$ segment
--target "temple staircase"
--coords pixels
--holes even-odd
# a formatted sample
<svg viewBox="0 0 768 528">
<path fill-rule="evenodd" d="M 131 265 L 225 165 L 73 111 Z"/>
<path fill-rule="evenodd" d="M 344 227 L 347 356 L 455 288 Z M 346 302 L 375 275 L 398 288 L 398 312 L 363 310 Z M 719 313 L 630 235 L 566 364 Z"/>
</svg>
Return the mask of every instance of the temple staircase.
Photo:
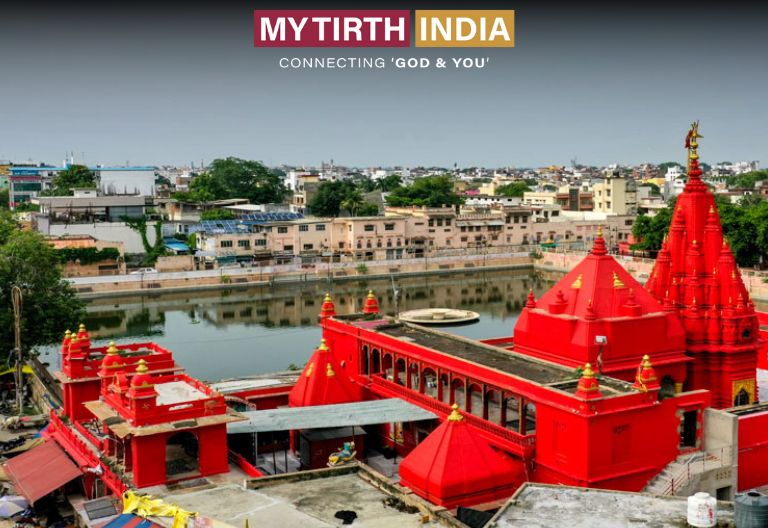
<svg viewBox="0 0 768 528">
<path fill-rule="evenodd" d="M 676 460 L 671 462 L 655 477 L 647 484 L 643 491 L 654 494 L 671 496 L 675 495 L 682 496 L 689 495 L 698 491 L 697 487 L 703 474 L 731 464 L 729 452 L 724 450 L 716 452 L 697 452 L 679 456 Z"/>
</svg>

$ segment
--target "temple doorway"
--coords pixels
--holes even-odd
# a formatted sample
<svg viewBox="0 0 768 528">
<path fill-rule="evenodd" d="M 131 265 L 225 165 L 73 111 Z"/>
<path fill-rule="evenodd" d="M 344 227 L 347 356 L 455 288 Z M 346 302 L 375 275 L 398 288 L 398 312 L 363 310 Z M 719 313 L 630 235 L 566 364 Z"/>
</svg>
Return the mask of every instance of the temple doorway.
<svg viewBox="0 0 768 528">
<path fill-rule="evenodd" d="M 199 446 L 197 437 L 193 434 L 187 431 L 183 431 L 174 434 L 168 438 L 166 449 L 166 475 L 168 479 L 177 478 L 182 475 L 193 474 L 199 473 Z"/>
</svg>

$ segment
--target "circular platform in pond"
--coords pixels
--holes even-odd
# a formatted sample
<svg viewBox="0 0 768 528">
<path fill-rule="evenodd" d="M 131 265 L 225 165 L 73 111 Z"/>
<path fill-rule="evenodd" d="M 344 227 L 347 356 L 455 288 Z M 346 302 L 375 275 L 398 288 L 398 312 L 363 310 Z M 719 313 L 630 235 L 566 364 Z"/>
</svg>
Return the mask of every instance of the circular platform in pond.
<svg viewBox="0 0 768 528">
<path fill-rule="evenodd" d="M 435 325 L 460 324 L 478 321 L 480 316 L 478 312 L 457 309 L 435 308 L 429 308 L 427 309 L 422 309 L 406 311 L 399 314 L 399 319 L 405 322 L 428 325 Z"/>
</svg>

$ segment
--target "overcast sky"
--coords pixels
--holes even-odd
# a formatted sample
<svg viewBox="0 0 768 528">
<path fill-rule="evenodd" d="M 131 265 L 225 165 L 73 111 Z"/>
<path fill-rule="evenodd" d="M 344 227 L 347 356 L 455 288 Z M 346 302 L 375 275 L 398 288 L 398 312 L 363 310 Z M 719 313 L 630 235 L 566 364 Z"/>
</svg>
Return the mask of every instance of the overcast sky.
<svg viewBox="0 0 768 528">
<path fill-rule="evenodd" d="M 586 164 L 655 162 L 684 159 L 683 138 L 690 121 L 700 119 L 702 160 L 709 162 L 757 159 L 768 166 L 768 103 L 768 10 L 730 2 L 712 6 L 699 2 L 672 8 L 644 3 L 610 7 L 583 3 L 463 3 L 466 8 L 501 7 L 517 9 L 516 48 L 496 50 L 269 50 L 253 48 L 253 8 L 277 6 L 260 3 L 187 3 L 162 7 L 129 3 L 114 6 L 29 3 L 24 7 L 3 9 L 0 40 L 0 158 L 60 163 L 68 150 L 87 163 L 184 164 L 231 155 L 277 164 L 317 164 L 332 157 L 337 164 L 364 166 L 390 165 L 531 166 L 568 163 L 573 157 Z M 491 57 L 490 66 L 481 71 L 412 71 L 378 70 L 281 71 L 277 59 L 286 56 L 391 56 Z M 447 7 L 446 2 L 380 3 L 366 7 L 387 8 Z M 338 2 L 315 7 L 339 7 Z"/>
</svg>

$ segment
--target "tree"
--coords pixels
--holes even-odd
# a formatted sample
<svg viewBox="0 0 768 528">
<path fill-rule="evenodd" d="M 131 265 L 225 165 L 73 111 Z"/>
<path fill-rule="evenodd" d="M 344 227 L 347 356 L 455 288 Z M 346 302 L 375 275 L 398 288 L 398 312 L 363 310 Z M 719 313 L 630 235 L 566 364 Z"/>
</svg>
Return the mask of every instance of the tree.
<svg viewBox="0 0 768 528">
<path fill-rule="evenodd" d="M 10 196 L 9 195 L 9 190 L 10 189 L 6 188 L 4 189 L 0 189 L 0 209 L 4 209 L 5 210 L 9 209 Z"/>
<path fill-rule="evenodd" d="M 206 202 L 225 199 L 230 197 L 228 191 L 221 180 L 208 173 L 202 173 L 196 177 L 190 182 L 189 187 L 190 191 L 186 196 L 190 201 L 199 202 Z"/>
<path fill-rule="evenodd" d="M 344 199 L 340 204 L 341 207 L 349 212 L 351 216 L 356 216 L 359 209 L 366 203 L 358 189 L 355 189 L 347 194 Z"/>
<path fill-rule="evenodd" d="M 355 190 L 354 186 L 351 182 L 345 181 L 323 181 L 318 187 L 316 192 L 307 205 L 310 213 L 317 216 L 334 217 L 339 216 L 342 206 L 341 204 L 349 193 Z"/>
<path fill-rule="evenodd" d="M 653 183 L 650 182 L 645 184 L 641 185 L 641 187 L 649 187 L 650 189 L 650 195 L 653 196 L 659 196 L 661 195 L 661 191 L 659 186 Z"/>
<path fill-rule="evenodd" d="M 275 203 L 281 202 L 286 194 L 286 190 L 279 175 L 269 169 L 259 162 L 250 160 L 245 160 L 233 157 L 222 159 L 217 159 L 212 162 L 207 173 L 210 177 L 209 183 L 213 183 L 217 186 L 214 190 L 219 197 L 213 199 L 240 198 L 247 198 L 254 204 Z M 218 192 L 218 185 L 223 189 L 223 193 Z"/>
<path fill-rule="evenodd" d="M 232 220 L 236 218 L 234 212 L 228 209 L 219 208 L 216 208 L 205 211 L 201 214 L 201 220 Z"/>
<path fill-rule="evenodd" d="M 661 247 L 664 238 L 667 233 L 674 209 L 676 198 L 669 199 L 667 207 L 659 210 L 656 215 L 652 217 L 642 214 L 637 217 L 633 226 L 632 234 L 638 242 L 633 245 L 632 249 L 644 251 L 658 251 Z"/>
<path fill-rule="evenodd" d="M 676 167 L 683 168 L 685 167 L 681 164 L 677 162 L 671 161 L 667 161 L 669 162 L 664 162 L 659 164 L 658 166 L 658 170 L 662 173 L 666 173 L 667 170 L 671 167 Z"/>
<path fill-rule="evenodd" d="M 72 188 L 96 188 L 96 176 L 94 172 L 82 165 L 70 165 L 65 170 L 59 171 L 53 179 L 53 185 L 52 194 L 55 196 L 68 196 L 73 195 Z"/>
<path fill-rule="evenodd" d="M 511 197 L 522 197 L 525 192 L 531 191 L 530 187 L 524 182 L 512 182 L 512 183 L 498 187 L 496 190 L 496 195 Z"/>
<path fill-rule="evenodd" d="M 7 360 L 14 343 L 14 318 L 11 296 L 11 286 L 16 285 L 21 286 L 23 298 L 21 325 L 23 350 L 28 351 L 34 347 L 60 341 L 66 328 L 75 328 L 84 314 L 84 305 L 68 282 L 62 279 L 60 262 L 55 250 L 40 234 L 33 231 L 20 231 L 9 212 L 0 212 L 0 338 L 3 344 L 0 350 L 0 360 Z"/>
<path fill-rule="evenodd" d="M 418 179 L 411 185 L 407 187 L 399 187 L 395 189 L 388 195 L 387 200 L 388 204 L 395 207 L 412 206 L 441 207 L 445 205 L 457 205 L 463 203 L 463 199 L 454 192 L 452 179 L 447 175 L 441 175 L 422 178 Z"/>
<path fill-rule="evenodd" d="M 402 179 L 399 175 L 395 174 L 391 174 L 380 179 L 376 182 L 377 186 L 381 191 L 386 192 L 391 192 L 400 187 L 402 187 Z"/>
<path fill-rule="evenodd" d="M 756 182 L 764 180 L 768 180 L 768 169 L 763 169 L 749 172 L 734 176 L 730 176 L 725 180 L 729 188 L 744 189 L 754 189 Z"/>
<path fill-rule="evenodd" d="M 318 216 L 335 217 L 339 216 L 342 210 L 346 210 L 352 216 L 369 216 L 378 214 L 378 206 L 365 201 L 360 188 L 350 181 L 324 181 L 318 187 L 317 191 L 308 204 L 308 208 L 311 214 Z"/>
</svg>

